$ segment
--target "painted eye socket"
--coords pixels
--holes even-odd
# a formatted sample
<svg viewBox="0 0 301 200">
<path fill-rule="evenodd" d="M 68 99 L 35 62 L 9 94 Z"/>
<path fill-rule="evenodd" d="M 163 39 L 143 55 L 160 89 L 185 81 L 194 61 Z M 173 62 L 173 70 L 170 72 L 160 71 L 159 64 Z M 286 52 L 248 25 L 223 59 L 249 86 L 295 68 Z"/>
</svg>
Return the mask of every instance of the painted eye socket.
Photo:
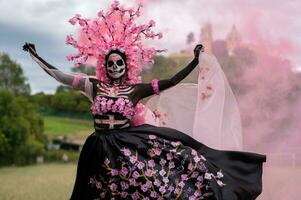
<svg viewBox="0 0 301 200">
<path fill-rule="evenodd" d="M 119 66 L 125 65 L 124 64 L 123 60 L 119 59 L 121 60 L 119 60 L 115 63 Z"/>
<path fill-rule="evenodd" d="M 108 61 L 108 67 L 110 67 L 114 65 L 114 62 L 112 61 Z"/>
</svg>

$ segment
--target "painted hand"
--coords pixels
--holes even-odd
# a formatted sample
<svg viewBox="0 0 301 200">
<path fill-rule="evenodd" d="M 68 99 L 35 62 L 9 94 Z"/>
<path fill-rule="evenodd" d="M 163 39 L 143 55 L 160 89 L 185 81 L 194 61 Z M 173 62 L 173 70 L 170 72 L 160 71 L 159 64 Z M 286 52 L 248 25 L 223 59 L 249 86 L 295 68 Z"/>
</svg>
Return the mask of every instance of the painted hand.
<svg viewBox="0 0 301 200">
<path fill-rule="evenodd" d="M 200 54 L 200 52 L 204 52 L 204 46 L 201 44 L 200 44 L 196 45 L 196 47 L 194 49 L 194 54 L 195 58 L 198 58 Z"/>
<path fill-rule="evenodd" d="M 24 46 L 23 44 L 23 50 L 28 52 L 28 51 L 32 53 L 33 54 L 37 54 L 35 47 L 35 45 L 31 43 L 27 43 L 27 41 Z"/>
</svg>

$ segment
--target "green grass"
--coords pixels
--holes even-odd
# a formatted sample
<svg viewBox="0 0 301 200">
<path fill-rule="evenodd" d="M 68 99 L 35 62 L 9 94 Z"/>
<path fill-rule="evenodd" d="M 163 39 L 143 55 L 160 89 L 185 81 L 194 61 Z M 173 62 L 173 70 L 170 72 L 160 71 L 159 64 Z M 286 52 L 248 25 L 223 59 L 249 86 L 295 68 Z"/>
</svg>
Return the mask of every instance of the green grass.
<svg viewBox="0 0 301 200">
<path fill-rule="evenodd" d="M 92 120 L 84 120 L 68 118 L 64 117 L 48 116 L 44 116 L 44 123 L 45 133 L 49 136 L 61 136 L 72 135 L 77 134 L 81 132 L 92 132 L 93 130 L 93 124 Z"/>
<path fill-rule="evenodd" d="M 3 200 L 21 200 L 19 199 L 28 200 L 62 200 L 69 199 L 73 188 L 76 172 L 76 164 L 46 164 L 44 165 L 39 165 L 24 167 L 12 167 L 0 168 L 0 178 L 1 182 L 0 187 L 0 199 Z"/>
</svg>

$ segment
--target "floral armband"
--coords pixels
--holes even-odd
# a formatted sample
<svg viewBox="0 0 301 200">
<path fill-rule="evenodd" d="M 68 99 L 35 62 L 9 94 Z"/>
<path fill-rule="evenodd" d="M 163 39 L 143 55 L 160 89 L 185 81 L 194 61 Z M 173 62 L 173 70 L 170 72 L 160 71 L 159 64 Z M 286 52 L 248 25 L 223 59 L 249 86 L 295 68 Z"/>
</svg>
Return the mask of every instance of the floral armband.
<svg viewBox="0 0 301 200">
<path fill-rule="evenodd" d="M 153 90 L 156 95 L 159 95 L 160 91 L 159 93 L 158 79 L 153 79 L 151 82 Z"/>
<path fill-rule="evenodd" d="M 73 89 L 78 89 L 79 85 L 79 82 L 82 77 L 81 75 L 76 75 L 76 76 L 73 80 L 72 85 Z"/>
</svg>

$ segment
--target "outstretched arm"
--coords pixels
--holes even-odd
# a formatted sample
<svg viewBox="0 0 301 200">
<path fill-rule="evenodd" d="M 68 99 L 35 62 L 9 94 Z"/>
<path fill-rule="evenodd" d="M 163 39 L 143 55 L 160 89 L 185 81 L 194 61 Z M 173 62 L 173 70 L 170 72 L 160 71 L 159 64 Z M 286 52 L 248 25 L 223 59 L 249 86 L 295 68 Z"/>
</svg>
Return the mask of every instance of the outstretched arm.
<svg viewBox="0 0 301 200">
<path fill-rule="evenodd" d="M 23 51 L 28 51 L 31 56 L 36 63 L 47 73 L 58 81 L 64 84 L 71 86 L 75 89 L 83 91 L 88 98 L 92 97 L 93 89 L 93 85 L 91 81 L 90 83 L 88 76 L 87 77 L 83 77 L 80 75 L 75 75 L 64 73 L 55 67 L 48 63 L 37 54 L 34 44 L 26 43 L 23 47 Z"/>
<path fill-rule="evenodd" d="M 172 77 L 170 79 L 158 80 L 160 81 L 153 80 L 152 83 L 140 84 L 136 85 L 137 89 L 137 94 L 139 97 L 139 99 L 141 99 L 159 92 L 169 88 L 176 85 L 177 84 L 190 74 L 191 71 L 198 65 L 199 61 L 200 50 L 201 51 L 203 51 L 203 45 L 200 44 L 195 47 L 194 52 L 194 59 L 184 68 Z M 156 91 L 156 86 L 157 88 L 158 91 Z"/>
</svg>

